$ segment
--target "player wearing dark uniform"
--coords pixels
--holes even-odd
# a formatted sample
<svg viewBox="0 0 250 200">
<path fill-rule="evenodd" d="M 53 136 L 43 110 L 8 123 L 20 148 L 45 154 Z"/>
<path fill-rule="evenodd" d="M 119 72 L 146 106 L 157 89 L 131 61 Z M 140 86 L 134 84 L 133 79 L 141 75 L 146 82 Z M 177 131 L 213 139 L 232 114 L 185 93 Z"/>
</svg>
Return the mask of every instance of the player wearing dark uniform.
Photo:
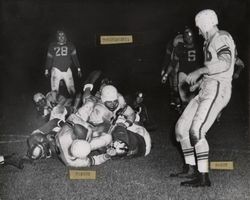
<svg viewBox="0 0 250 200">
<path fill-rule="evenodd" d="M 173 65 L 172 60 L 173 62 L 173 52 L 175 48 L 179 43 L 183 43 L 183 34 L 178 33 L 173 40 L 169 41 L 166 47 L 166 51 L 164 59 L 164 62 L 161 73 L 162 79 L 161 81 L 164 85 L 168 80 L 170 92 L 170 105 L 172 106 L 176 106 L 174 105 L 179 104 L 178 94 L 177 79 L 177 72 Z"/>
<path fill-rule="evenodd" d="M 76 50 L 75 46 L 70 42 L 68 42 L 65 33 L 62 31 L 57 31 L 57 41 L 50 44 L 48 50 L 46 63 L 45 76 L 47 77 L 49 74 L 49 70 L 51 70 L 51 90 L 59 91 L 59 84 L 62 79 L 65 83 L 68 91 L 70 95 L 74 95 L 75 94 L 75 90 L 73 77 L 71 68 L 74 64 L 78 71 L 78 76 L 80 77 L 82 76 L 81 71 L 80 65 L 77 57 Z"/>
<path fill-rule="evenodd" d="M 183 42 L 179 42 L 175 48 L 174 47 L 172 65 L 173 65 L 178 74 L 177 78 L 178 84 L 178 89 L 179 93 L 182 88 L 183 82 L 185 82 L 185 79 L 186 75 L 197 69 L 200 65 L 202 55 L 200 54 L 201 50 L 199 50 L 195 42 L 194 41 L 194 36 L 192 31 L 189 27 L 184 30 L 183 37 Z M 185 107 L 187 102 L 181 98 L 180 99 L 181 104 L 177 105 L 177 109 L 181 108 L 181 106 Z"/>
</svg>

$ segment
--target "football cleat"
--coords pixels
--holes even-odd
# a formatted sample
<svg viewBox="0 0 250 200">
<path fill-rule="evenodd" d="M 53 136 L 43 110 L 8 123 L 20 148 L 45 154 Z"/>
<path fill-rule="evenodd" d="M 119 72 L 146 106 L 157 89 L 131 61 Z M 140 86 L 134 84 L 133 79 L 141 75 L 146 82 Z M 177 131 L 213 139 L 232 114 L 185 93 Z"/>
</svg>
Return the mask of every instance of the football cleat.
<svg viewBox="0 0 250 200">
<path fill-rule="evenodd" d="M 197 168 L 196 166 L 188 165 L 184 165 L 183 168 L 184 169 L 180 172 L 170 174 L 170 177 L 177 178 L 187 178 L 191 179 L 197 177 L 198 173 Z"/>
<path fill-rule="evenodd" d="M 180 185 L 182 186 L 189 187 L 209 187 L 211 186 L 211 182 L 209 178 L 208 173 L 199 173 L 197 177 L 192 180 L 183 182 L 182 181 Z"/>
</svg>

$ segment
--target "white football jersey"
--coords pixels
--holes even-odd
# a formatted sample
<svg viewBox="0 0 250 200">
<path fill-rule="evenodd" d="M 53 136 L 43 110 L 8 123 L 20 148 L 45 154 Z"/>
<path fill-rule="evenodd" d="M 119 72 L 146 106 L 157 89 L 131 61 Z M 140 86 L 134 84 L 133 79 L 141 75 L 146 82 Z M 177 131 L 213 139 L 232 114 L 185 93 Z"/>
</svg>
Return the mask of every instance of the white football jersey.
<svg viewBox="0 0 250 200">
<path fill-rule="evenodd" d="M 216 80 L 221 81 L 231 82 L 233 73 L 234 72 L 235 56 L 235 45 L 234 41 L 229 33 L 225 31 L 218 31 L 213 37 L 210 41 L 206 41 L 204 45 L 204 48 L 205 66 L 207 66 L 209 70 L 208 74 L 203 77 L 207 78 L 211 78 Z"/>
</svg>

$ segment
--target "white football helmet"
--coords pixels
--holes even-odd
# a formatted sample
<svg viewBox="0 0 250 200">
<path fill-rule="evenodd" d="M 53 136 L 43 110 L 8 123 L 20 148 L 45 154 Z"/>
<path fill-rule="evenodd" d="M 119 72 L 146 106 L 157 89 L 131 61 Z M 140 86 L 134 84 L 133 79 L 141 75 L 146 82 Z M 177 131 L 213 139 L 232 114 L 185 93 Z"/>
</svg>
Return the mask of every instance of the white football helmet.
<svg viewBox="0 0 250 200">
<path fill-rule="evenodd" d="M 41 100 L 45 99 L 45 96 L 41 93 L 37 93 L 33 96 L 33 100 L 36 104 Z"/>
<path fill-rule="evenodd" d="M 103 102 L 109 101 L 113 101 L 118 99 L 118 94 L 117 90 L 114 86 L 110 85 L 107 85 L 103 87 L 101 93 L 101 98 Z"/>
<path fill-rule="evenodd" d="M 91 151 L 91 147 L 89 143 L 85 140 L 82 140 L 78 139 L 73 141 L 70 148 L 70 153 L 71 151 L 72 156 L 78 158 L 83 159 L 87 157 Z"/>
<path fill-rule="evenodd" d="M 215 12 L 216 11 L 214 11 L 210 9 L 206 9 L 201 11 L 196 15 L 195 20 L 196 25 L 200 30 L 203 34 L 204 34 L 209 31 L 216 25 L 218 24 L 218 18 Z"/>
<path fill-rule="evenodd" d="M 110 85 L 106 85 L 106 87 L 105 85 L 101 91 L 101 99 L 104 104 L 110 111 L 114 111 L 118 106 L 119 105 L 118 98 L 118 94 L 117 90 L 114 86 Z"/>
</svg>

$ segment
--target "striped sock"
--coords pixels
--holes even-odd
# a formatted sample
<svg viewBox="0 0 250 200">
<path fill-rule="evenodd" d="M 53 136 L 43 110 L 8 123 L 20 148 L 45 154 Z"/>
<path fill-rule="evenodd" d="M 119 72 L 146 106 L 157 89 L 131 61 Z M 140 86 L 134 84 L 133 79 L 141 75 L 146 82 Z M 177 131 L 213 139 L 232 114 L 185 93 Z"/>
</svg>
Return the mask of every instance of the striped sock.
<svg viewBox="0 0 250 200">
<path fill-rule="evenodd" d="M 188 138 L 186 138 L 180 141 L 180 142 L 182 150 L 184 155 L 185 163 L 193 166 L 197 164 L 196 163 L 194 153 L 194 148 L 195 147 L 191 146 L 190 139 Z"/>
<path fill-rule="evenodd" d="M 209 164 L 208 166 L 209 152 L 209 146 L 206 139 L 201 139 L 195 146 L 195 150 L 196 154 L 198 167 L 198 171 L 202 173 L 208 173 L 209 169 L 208 168 Z"/>
</svg>

